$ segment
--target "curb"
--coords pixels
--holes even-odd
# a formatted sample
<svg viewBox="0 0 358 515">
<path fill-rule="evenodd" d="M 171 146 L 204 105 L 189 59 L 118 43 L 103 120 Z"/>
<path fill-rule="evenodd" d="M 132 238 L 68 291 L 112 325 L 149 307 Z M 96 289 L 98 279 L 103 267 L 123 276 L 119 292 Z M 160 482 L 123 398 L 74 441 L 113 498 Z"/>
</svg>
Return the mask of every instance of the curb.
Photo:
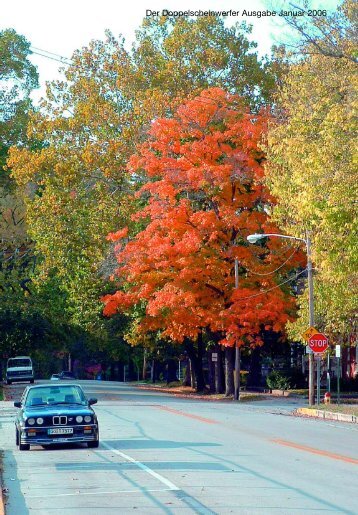
<svg viewBox="0 0 358 515">
<path fill-rule="evenodd" d="M 358 425 L 358 417 L 354 415 L 345 414 L 314 409 L 308 408 L 297 408 L 294 413 L 298 415 L 302 415 L 310 417 L 320 418 L 330 420 L 353 423 Z"/>
<path fill-rule="evenodd" d="M 176 397 L 189 399 L 209 401 L 217 401 L 219 402 L 232 400 L 230 398 L 214 399 L 207 395 L 203 394 L 203 395 L 192 393 L 187 393 L 175 391 L 175 389 L 168 388 L 162 387 L 158 387 L 137 385 L 134 387 L 143 390 L 160 392 L 164 393 L 168 393 Z"/>
<path fill-rule="evenodd" d="M 3 494 L 3 488 L 1 482 L 0 485 L 0 515 L 5 515 L 5 506 Z"/>
<path fill-rule="evenodd" d="M 175 388 L 170 388 L 160 387 L 141 385 L 131 385 L 135 387 L 142 390 L 153 391 L 168 393 L 175 397 L 188 399 L 199 400 L 210 402 L 232 402 L 232 396 L 227 397 L 215 398 L 209 394 L 205 394 L 187 393 L 175 391 Z M 249 396 L 251 395 L 256 396 L 261 398 L 257 400 L 265 399 L 270 397 L 270 394 L 260 394 L 253 392 L 240 392 L 244 394 L 243 397 Z"/>
<path fill-rule="evenodd" d="M 4 494 L 5 490 L 3 481 L 2 480 L 2 468 L 0 471 L 0 515 L 5 515 L 5 498 Z M 0 458 L 0 462 L 2 458 L 2 456 L 1 455 Z"/>
</svg>

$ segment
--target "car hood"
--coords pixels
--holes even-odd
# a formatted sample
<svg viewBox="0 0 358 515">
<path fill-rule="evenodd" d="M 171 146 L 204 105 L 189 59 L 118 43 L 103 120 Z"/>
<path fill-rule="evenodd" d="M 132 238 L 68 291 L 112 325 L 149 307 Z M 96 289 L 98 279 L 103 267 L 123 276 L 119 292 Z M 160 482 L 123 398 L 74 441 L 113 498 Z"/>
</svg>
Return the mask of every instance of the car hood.
<svg viewBox="0 0 358 515">
<path fill-rule="evenodd" d="M 70 405 L 61 405 L 41 406 L 27 407 L 23 408 L 23 414 L 28 417 L 45 416 L 54 416 L 69 415 L 73 414 L 85 416 L 86 415 L 93 415 L 93 411 L 89 406 L 74 405 L 68 404 Z"/>
</svg>

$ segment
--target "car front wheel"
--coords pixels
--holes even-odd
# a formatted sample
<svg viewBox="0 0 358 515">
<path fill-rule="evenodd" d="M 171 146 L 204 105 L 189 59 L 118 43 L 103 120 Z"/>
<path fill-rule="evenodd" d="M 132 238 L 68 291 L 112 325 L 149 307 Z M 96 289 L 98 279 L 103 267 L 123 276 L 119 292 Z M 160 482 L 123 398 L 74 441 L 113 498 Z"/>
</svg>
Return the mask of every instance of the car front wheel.
<svg viewBox="0 0 358 515">
<path fill-rule="evenodd" d="M 19 434 L 17 429 L 15 430 L 16 436 L 16 446 L 19 446 Z"/>
<path fill-rule="evenodd" d="M 7 385 L 11 385 L 11 381 L 9 380 L 6 381 Z"/>
</svg>

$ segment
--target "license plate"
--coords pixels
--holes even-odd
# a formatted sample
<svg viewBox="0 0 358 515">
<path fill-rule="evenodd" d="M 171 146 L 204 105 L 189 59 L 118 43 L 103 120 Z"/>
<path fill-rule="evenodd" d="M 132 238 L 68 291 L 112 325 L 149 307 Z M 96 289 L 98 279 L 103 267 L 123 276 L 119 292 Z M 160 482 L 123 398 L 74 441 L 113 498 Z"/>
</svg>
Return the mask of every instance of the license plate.
<svg viewBox="0 0 358 515">
<path fill-rule="evenodd" d="M 48 430 L 48 434 L 52 435 L 65 434 L 73 434 L 73 428 L 53 428 L 55 429 L 50 429 Z"/>
</svg>

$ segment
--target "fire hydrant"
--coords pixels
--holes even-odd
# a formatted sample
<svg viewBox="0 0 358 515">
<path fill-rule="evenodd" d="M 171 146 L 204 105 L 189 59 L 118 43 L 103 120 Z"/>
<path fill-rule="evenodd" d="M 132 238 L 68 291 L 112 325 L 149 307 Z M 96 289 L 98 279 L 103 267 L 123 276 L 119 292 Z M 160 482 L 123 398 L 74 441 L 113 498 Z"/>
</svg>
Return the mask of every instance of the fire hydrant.
<svg viewBox="0 0 358 515">
<path fill-rule="evenodd" d="M 324 396 L 324 403 L 326 404 L 330 404 L 331 402 L 331 394 L 330 392 L 326 392 Z"/>
</svg>

